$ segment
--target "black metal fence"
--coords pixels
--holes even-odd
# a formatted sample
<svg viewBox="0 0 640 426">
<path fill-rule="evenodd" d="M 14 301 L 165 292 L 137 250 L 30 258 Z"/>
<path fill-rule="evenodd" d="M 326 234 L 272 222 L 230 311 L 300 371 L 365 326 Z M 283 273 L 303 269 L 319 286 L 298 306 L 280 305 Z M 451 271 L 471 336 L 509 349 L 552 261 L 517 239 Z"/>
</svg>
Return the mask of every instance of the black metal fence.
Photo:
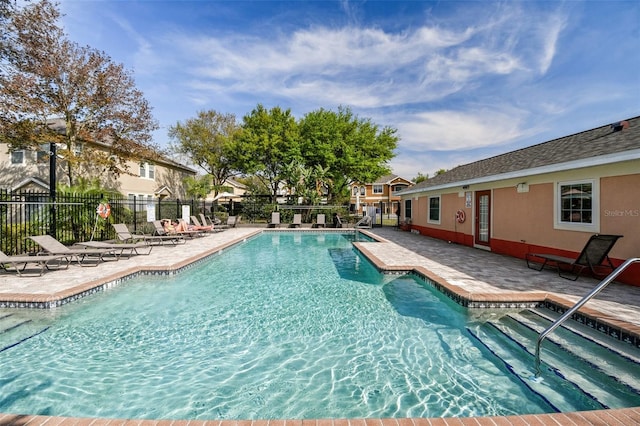
<svg viewBox="0 0 640 426">
<path fill-rule="evenodd" d="M 229 200 L 208 201 L 195 199 L 188 200 L 114 196 L 78 194 L 59 193 L 53 198 L 49 192 L 24 191 L 18 192 L 0 189 L 0 250 L 6 254 L 11 255 L 37 252 L 37 246 L 27 237 L 47 234 L 53 236 L 62 243 L 67 244 L 92 240 L 107 240 L 116 238 L 112 223 L 126 223 L 133 232 L 153 233 L 153 227 L 149 222 L 153 220 L 166 218 L 174 219 L 183 217 L 186 210 L 191 215 L 203 214 L 225 221 L 228 215 L 241 216 L 244 223 L 266 222 L 270 219 L 271 211 L 280 210 L 282 223 L 291 223 L 294 213 L 302 213 L 304 223 L 312 223 L 319 212 L 326 215 L 326 220 L 330 222 L 332 213 L 337 213 L 351 225 L 360 218 L 349 214 L 348 206 L 316 206 L 272 205 L 270 196 L 252 195 L 240 198 L 241 202 Z M 110 208 L 109 215 L 105 219 L 99 214 L 98 207 L 107 203 Z M 390 225 L 382 222 L 382 216 L 378 216 L 375 226 Z"/>
<path fill-rule="evenodd" d="M 241 202 L 225 201 L 214 202 L 194 199 L 189 200 L 171 199 L 149 199 L 142 197 L 106 197 L 101 194 L 97 195 L 57 193 L 55 199 L 47 192 L 24 191 L 16 192 L 0 189 L 0 250 L 9 255 L 34 252 L 38 249 L 28 238 L 29 236 L 49 234 L 65 244 L 93 240 L 106 240 L 116 238 L 111 223 L 125 223 L 135 232 L 152 232 L 151 219 L 171 218 L 175 219 L 183 216 L 183 209 L 188 208 L 189 214 L 203 213 L 209 217 L 214 216 L 225 220 L 228 215 L 243 215 L 245 222 L 266 218 L 269 208 L 263 205 L 269 202 L 262 197 L 248 197 Z M 108 217 L 104 218 L 98 213 L 98 206 L 108 204 L 110 209 Z"/>
</svg>

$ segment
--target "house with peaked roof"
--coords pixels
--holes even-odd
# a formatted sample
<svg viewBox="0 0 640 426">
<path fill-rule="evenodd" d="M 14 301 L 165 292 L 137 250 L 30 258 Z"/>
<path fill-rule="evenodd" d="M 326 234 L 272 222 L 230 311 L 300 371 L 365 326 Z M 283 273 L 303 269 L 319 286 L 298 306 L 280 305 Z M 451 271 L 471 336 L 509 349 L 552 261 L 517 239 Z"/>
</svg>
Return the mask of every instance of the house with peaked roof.
<svg viewBox="0 0 640 426">
<path fill-rule="evenodd" d="M 614 234 L 623 236 L 612 249 L 610 256 L 616 267 L 630 257 L 640 257 L 640 147 L 640 116 L 621 121 L 460 166 L 404 190 L 398 194 L 402 200 L 401 221 L 414 232 L 456 243 L 524 259 L 527 253 L 543 252 L 576 258 L 591 234 Z M 619 277 L 620 281 L 640 286 L 640 265 L 635 264 Z"/>
<path fill-rule="evenodd" d="M 400 198 L 397 193 L 413 185 L 413 182 L 394 174 L 391 174 L 382 176 L 375 181 L 370 183 L 359 183 L 355 182 L 350 185 L 351 194 L 350 201 L 350 211 L 356 214 L 362 214 L 370 207 L 380 208 L 380 213 L 384 215 L 395 214 L 398 209 Z"/>
<path fill-rule="evenodd" d="M 133 160 L 127 162 L 129 172 L 117 175 L 103 170 L 89 162 L 84 164 L 79 168 L 81 175 L 90 178 L 98 178 L 103 186 L 117 191 L 130 198 L 135 197 L 148 200 L 167 197 L 174 198 L 185 198 L 186 194 L 184 179 L 189 176 L 196 176 L 196 171 L 167 157 L 158 157 L 151 160 L 138 162 Z M 49 191 L 50 169 L 48 144 L 41 146 L 39 150 L 29 149 L 10 150 L 8 145 L 0 142 L 0 187 L 14 191 L 28 190 Z M 56 180 L 60 183 L 67 183 L 65 172 L 66 162 L 59 159 L 56 164 Z M 108 152 L 109 145 L 93 142 L 91 148 Z M 85 145 L 78 145 L 81 150 Z"/>
</svg>

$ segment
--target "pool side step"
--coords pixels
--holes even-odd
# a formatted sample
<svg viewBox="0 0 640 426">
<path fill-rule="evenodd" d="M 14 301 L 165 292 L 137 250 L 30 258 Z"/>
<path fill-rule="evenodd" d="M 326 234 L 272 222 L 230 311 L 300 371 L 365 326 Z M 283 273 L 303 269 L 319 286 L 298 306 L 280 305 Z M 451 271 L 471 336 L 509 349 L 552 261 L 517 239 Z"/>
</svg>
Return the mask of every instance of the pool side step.
<svg viewBox="0 0 640 426">
<path fill-rule="evenodd" d="M 616 356 L 606 348 L 561 328 L 546 339 L 542 346 L 541 357 L 543 365 L 547 365 L 549 370 L 543 370 L 543 378 L 547 380 L 551 372 L 565 379 L 607 408 L 616 408 L 640 405 L 640 392 L 638 388 L 640 369 L 637 364 L 630 360 Z M 531 357 L 533 364 L 533 355 L 537 338 L 540 332 L 548 326 L 549 322 L 528 311 L 518 314 L 510 314 L 488 324 L 518 343 Z"/>
<path fill-rule="evenodd" d="M 548 345 L 551 351 L 554 347 L 560 350 L 553 353 L 561 357 L 567 353 L 578 358 L 589 367 L 588 375 L 593 375 L 593 368 L 598 372 L 607 376 L 608 380 L 613 380 L 624 384 L 629 387 L 629 391 L 640 395 L 640 365 L 638 358 L 628 350 L 623 352 L 613 349 L 601 340 L 604 336 L 597 336 L 595 332 L 590 335 L 576 333 L 572 325 L 573 329 L 560 327 L 547 337 L 542 346 L 543 351 Z M 550 324 L 551 319 L 540 315 L 536 312 L 527 311 L 519 314 L 511 314 L 502 320 L 508 323 L 512 321 L 526 328 L 521 337 L 528 340 L 527 346 L 530 352 L 534 353 L 537 336 Z M 635 349 L 629 345 L 627 349 Z M 575 365 L 570 362 L 569 367 Z"/>
<path fill-rule="evenodd" d="M 615 339 L 591 327 L 576 321 L 565 321 L 561 327 L 570 331 L 605 348 L 617 354 L 634 362 L 640 366 L 640 349 L 630 343 Z M 549 324 L 559 318 L 561 314 L 545 308 L 537 308 L 526 311 L 527 314 L 545 319 Z"/>
<path fill-rule="evenodd" d="M 44 327 L 33 324 L 31 320 L 23 318 L 11 314 L 0 317 L 0 352 L 2 352 L 12 348 L 27 340 L 40 334 L 47 330 L 49 327 Z"/>
<path fill-rule="evenodd" d="M 533 356 L 524 350 L 520 344 L 488 323 L 466 329 L 469 333 L 501 362 L 506 369 L 525 386 L 547 403 L 555 412 L 566 412 L 601 409 L 607 408 L 590 396 L 582 391 L 579 387 L 556 374 L 548 374 L 542 381 L 532 380 L 533 375 Z M 578 396 L 571 399 L 566 397 L 567 393 Z"/>
</svg>

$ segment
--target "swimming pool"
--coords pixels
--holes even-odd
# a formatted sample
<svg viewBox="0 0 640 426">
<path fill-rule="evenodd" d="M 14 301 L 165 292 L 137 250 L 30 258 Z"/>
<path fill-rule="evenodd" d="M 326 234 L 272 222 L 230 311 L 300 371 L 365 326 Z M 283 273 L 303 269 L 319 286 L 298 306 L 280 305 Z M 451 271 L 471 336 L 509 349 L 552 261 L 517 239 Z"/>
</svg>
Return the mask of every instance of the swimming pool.
<svg viewBox="0 0 640 426">
<path fill-rule="evenodd" d="M 469 333 L 468 313 L 414 276 L 382 276 L 352 248 L 350 235 L 307 233 L 268 233 L 233 248 L 186 273 L 167 278 L 145 277 L 53 312 L 29 312 L 32 328 L 43 332 L 0 353 L 0 411 L 69 416 L 195 419 L 222 419 L 360 417 L 422 417 L 521 414 L 554 411 L 550 404 L 531 391 Z"/>
</svg>

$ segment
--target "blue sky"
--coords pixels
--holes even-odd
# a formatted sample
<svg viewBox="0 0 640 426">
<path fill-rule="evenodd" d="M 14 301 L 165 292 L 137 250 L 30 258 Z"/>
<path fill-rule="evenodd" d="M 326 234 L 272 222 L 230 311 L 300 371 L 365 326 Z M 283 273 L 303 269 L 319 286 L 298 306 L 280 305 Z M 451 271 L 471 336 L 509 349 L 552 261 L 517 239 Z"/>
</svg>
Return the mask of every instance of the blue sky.
<svg viewBox="0 0 640 426">
<path fill-rule="evenodd" d="M 239 121 L 259 104 L 289 108 L 297 118 L 320 108 L 335 110 L 341 105 L 350 107 L 358 116 L 398 129 L 400 139 L 396 157 L 390 162 L 393 172 L 409 179 L 499 154 L 640 115 L 640 2 L 632 1 L 243 1 L 61 0 L 62 24 L 72 41 L 101 50 L 133 72 L 138 88 L 144 92 L 162 129 L 155 133 L 155 142 L 164 147 L 168 145 L 167 127 L 196 116 L 198 111 L 211 109 L 236 115 Z"/>
</svg>

